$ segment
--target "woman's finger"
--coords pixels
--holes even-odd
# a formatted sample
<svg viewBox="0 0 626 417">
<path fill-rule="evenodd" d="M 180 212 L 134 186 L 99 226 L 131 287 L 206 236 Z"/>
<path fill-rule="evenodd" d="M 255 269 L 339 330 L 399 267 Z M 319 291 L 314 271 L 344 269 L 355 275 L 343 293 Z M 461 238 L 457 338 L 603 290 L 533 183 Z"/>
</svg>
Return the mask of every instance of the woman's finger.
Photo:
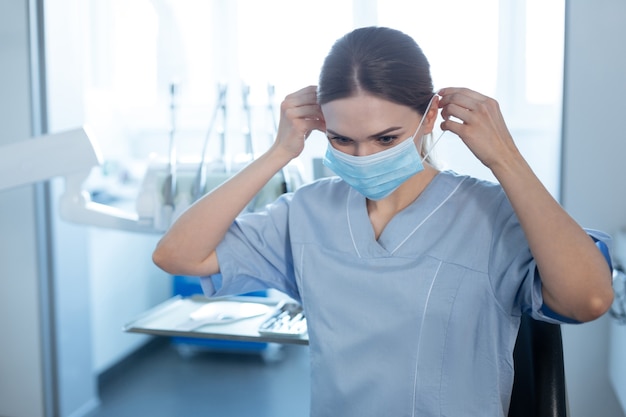
<svg viewBox="0 0 626 417">
<path fill-rule="evenodd" d="M 317 104 L 317 90 L 315 86 L 309 86 L 288 95 L 287 95 L 283 101 L 282 105 L 286 107 L 296 107 L 314 104 Z"/>
<path fill-rule="evenodd" d="M 472 100 L 478 102 L 482 101 L 488 98 L 482 94 L 470 89 L 461 87 L 446 87 L 448 88 L 443 88 L 438 91 L 438 95 L 441 97 L 440 102 L 441 107 L 441 103 L 448 104 L 449 101 L 464 100 Z"/>
<path fill-rule="evenodd" d="M 441 115 L 444 120 L 449 120 L 452 116 L 466 123 L 470 123 L 472 120 L 473 114 L 471 109 L 467 107 L 456 104 L 448 104 L 441 109 Z"/>
</svg>

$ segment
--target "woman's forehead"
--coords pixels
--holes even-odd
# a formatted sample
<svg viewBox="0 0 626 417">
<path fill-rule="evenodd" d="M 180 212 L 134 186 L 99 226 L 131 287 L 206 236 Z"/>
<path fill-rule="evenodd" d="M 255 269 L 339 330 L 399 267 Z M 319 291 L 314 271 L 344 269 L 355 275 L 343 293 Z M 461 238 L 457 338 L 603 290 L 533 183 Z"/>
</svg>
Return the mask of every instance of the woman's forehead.
<svg viewBox="0 0 626 417">
<path fill-rule="evenodd" d="M 321 105 L 327 129 L 347 135 L 351 132 L 357 132 L 361 135 L 381 131 L 391 126 L 405 126 L 414 122 L 418 114 L 414 109 L 371 95 L 361 94 L 354 96 L 335 100 Z"/>
</svg>

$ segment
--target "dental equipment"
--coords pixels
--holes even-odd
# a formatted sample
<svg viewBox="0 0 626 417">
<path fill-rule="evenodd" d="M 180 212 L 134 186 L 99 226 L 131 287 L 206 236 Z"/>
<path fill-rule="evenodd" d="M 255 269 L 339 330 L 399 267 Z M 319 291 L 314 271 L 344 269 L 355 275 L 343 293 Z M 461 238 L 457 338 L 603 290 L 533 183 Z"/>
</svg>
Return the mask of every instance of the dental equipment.
<svg viewBox="0 0 626 417">
<path fill-rule="evenodd" d="M 170 106 L 171 122 L 169 136 L 169 151 L 168 174 L 163 185 L 164 211 L 164 216 L 171 219 L 171 217 L 175 208 L 174 199 L 176 192 L 177 181 L 176 180 L 176 165 L 177 161 L 175 140 L 176 128 L 176 97 L 178 87 L 176 83 L 170 83 Z"/>
<path fill-rule="evenodd" d="M 111 205 L 93 201 L 90 186 L 92 168 L 99 165 L 101 161 L 91 143 L 92 138 L 82 128 L 54 138 L 32 140 L 13 145 L 0 152 L 0 170 L 3 174 L 0 179 L 0 190 L 17 184 L 13 173 L 17 172 L 34 181 L 62 174 L 65 178 L 65 192 L 61 195 L 59 213 L 64 220 L 75 223 L 104 228 L 143 233 L 163 233 L 169 228 L 173 221 L 199 197 L 227 180 L 237 171 L 243 167 L 242 161 L 249 162 L 254 156 L 247 153 L 243 155 L 234 155 L 232 161 L 226 157 L 225 135 L 227 118 L 226 95 L 226 85 L 220 85 L 216 108 L 203 144 L 200 167 L 197 160 L 177 158 L 177 122 L 176 118 L 178 85 L 171 83 L 170 88 L 170 102 L 171 120 L 168 155 L 162 158 L 151 157 L 142 171 L 140 180 L 130 197 L 126 189 L 125 196 Z M 293 161 L 271 179 L 246 207 L 245 211 L 256 211 L 273 201 L 288 190 L 294 190 L 303 183 L 302 169 L 298 161 Z M 220 136 L 220 158 L 210 158 L 207 142 L 214 127 Z M 251 109 L 246 96 L 247 126 L 244 138 L 248 151 L 252 150 Z M 53 164 L 56 170 L 46 176 L 38 172 L 48 164 Z M 31 146 L 35 141 L 43 146 L 36 159 Z M 80 147 L 75 153 L 68 147 Z M 28 156 L 34 157 L 32 164 Z M 249 91 L 243 91 L 247 97 Z"/>
<path fill-rule="evenodd" d="M 92 133 L 86 126 L 23 140 L 0 147 L 0 191 L 24 185 L 35 183 L 57 177 L 65 177 L 65 190 L 60 199 L 60 215 L 65 219 L 77 223 L 101 226 L 115 229 L 144 232 L 152 231 L 152 227 L 147 227 L 139 223 L 137 216 L 107 205 L 92 202 L 88 193 L 82 189 L 82 185 L 90 174 L 92 169 L 101 164 L 101 157 Z"/>
<path fill-rule="evenodd" d="M 93 167 L 100 164 L 100 156 L 85 128 L 74 129 L 23 140 L 6 145 L 0 146 L 0 190 L 2 190 L 46 180 L 58 176 L 70 176 L 76 173 L 90 172 Z"/>
<path fill-rule="evenodd" d="M 270 133 L 270 146 L 274 140 L 274 136 L 277 130 L 278 124 L 276 117 L 274 105 L 275 101 L 275 87 L 272 83 L 268 83 L 267 88 L 268 99 L 268 103 L 267 108 L 271 122 L 272 130 Z"/>
<path fill-rule="evenodd" d="M 191 331 L 207 325 L 226 324 L 241 320 L 252 318 L 264 315 L 270 311 L 271 307 L 266 304 L 261 303 L 243 302 L 221 300 L 208 303 L 192 312 L 187 320 L 177 326 L 180 331 Z"/>
<path fill-rule="evenodd" d="M 278 128 L 278 124 L 276 118 L 276 114 L 274 106 L 275 100 L 275 86 L 272 84 L 268 84 L 267 88 L 268 98 L 268 102 L 267 109 L 271 122 L 270 141 L 270 145 L 272 144 L 276 136 Z M 289 169 L 285 167 L 281 170 L 281 174 L 283 178 L 283 190 L 285 193 L 293 191 L 292 185 L 292 180 L 290 177 Z"/>
<path fill-rule="evenodd" d="M 245 140 L 245 153 L 251 157 L 251 160 L 254 156 L 254 152 L 251 133 L 252 127 L 252 119 L 250 106 L 249 104 L 250 86 L 244 83 L 242 90 L 242 96 L 243 108 L 246 122 L 243 129 L 243 132 Z"/>
<path fill-rule="evenodd" d="M 206 192 L 206 179 L 208 159 L 208 155 L 207 150 L 210 137 L 219 112 L 225 113 L 227 89 L 227 85 L 220 83 L 218 86 L 218 95 L 215 106 L 204 140 L 202 148 L 201 159 L 192 188 L 192 196 L 194 201 L 200 198 Z M 224 146 L 224 140 L 222 137 L 222 150 Z M 221 134 L 223 136 L 223 130 Z M 223 156 L 224 151 L 222 151 Z"/>
</svg>

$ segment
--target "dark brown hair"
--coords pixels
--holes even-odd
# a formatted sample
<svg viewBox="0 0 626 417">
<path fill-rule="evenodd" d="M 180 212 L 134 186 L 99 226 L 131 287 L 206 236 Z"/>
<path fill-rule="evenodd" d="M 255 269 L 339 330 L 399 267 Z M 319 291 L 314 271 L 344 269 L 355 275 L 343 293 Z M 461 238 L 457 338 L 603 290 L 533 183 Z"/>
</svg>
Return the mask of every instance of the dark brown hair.
<svg viewBox="0 0 626 417">
<path fill-rule="evenodd" d="M 350 32 L 335 42 L 325 60 L 321 69 L 318 86 L 318 103 L 324 104 L 337 99 L 350 97 L 362 91 L 390 101 L 413 108 L 420 114 L 424 114 L 428 104 L 434 93 L 429 62 L 416 42 L 409 36 L 400 31 L 384 27 L 363 27 Z"/>
</svg>

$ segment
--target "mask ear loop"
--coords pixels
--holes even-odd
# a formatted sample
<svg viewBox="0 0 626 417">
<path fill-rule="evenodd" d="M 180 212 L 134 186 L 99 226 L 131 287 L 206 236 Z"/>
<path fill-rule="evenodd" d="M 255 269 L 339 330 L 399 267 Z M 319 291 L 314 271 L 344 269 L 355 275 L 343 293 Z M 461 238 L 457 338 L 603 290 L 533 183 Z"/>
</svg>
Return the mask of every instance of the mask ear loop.
<svg viewBox="0 0 626 417">
<path fill-rule="evenodd" d="M 425 161 L 434 149 L 440 140 L 444 135 L 447 131 L 443 131 L 433 143 L 432 145 L 425 154 L 421 160 L 422 164 Z M 426 110 L 425 115 L 427 114 L 434 99 L 438 94 L 439 89 L 434 93 L 433 97 L 430 100 Z M 422 136 L 422 140 L 420 142 L 420 151 L 424 150 L 423 149 L 423 145 L 424 141 Z M 437 114 L 436 118 L 438 116 L 438 112 Z"/>
<path fill-rule="evenodd" d="M 424 162 L 428 157 L 432 151 L 433 151 L 437 144 L 444 135 L 446 132 L 447 131 L 443 131 L 438 137 L 433 143 L 433 144 L 430 148 L 426 153 L 422 159 L 422 162 Z"/>
</svg>

